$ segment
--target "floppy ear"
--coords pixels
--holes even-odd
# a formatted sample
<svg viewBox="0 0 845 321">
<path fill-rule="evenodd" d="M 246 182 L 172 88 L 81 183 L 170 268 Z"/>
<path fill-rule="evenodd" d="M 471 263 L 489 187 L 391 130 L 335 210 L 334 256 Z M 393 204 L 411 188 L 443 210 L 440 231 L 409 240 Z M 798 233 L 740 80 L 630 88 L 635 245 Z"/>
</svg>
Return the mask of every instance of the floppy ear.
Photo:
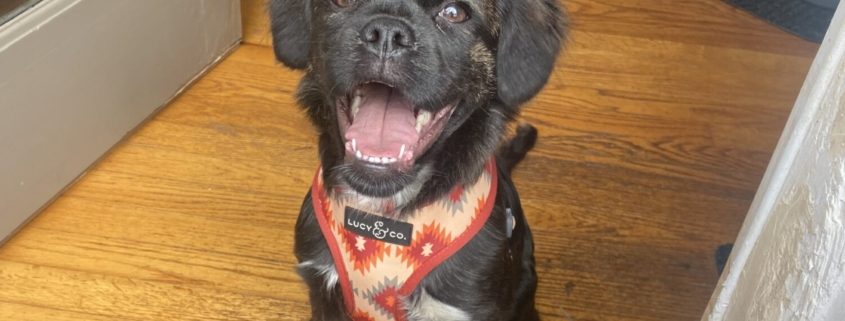
<svg viewBox="0 0 845 321">
<path fill-rule="evenodd" d="M 298 69 L 304 69 L 308 64 L 308 60 L 310 43 L 310 18 L 311 12 L 309 9 L 311 0 L 271 0 L 269 10 L 271 21 L 271 28 L 274 51 L 277 59 L 285 65 L 291 68 Z"/>
<path fill-rule="evenodd" d="M 564 17 L 555 0 L 505 0 L 500 2 L 503 13 L 497 52 L 497 64 L 496 71 L 498 86 L 498 93 L 500 100 L 509 106 L 516 106 L 530 99 L 540 91 L 548 79 L 555 62 L 555 58 L 560 50 L 561 42 L 564 36 Z"/>
</svg>

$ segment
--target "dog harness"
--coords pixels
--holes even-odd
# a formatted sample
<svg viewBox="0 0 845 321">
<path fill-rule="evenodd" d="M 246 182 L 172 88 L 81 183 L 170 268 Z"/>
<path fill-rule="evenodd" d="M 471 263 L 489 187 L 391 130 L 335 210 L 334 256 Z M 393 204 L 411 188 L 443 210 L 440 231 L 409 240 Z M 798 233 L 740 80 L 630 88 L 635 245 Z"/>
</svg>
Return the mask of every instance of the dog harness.
<svg viewBox="0 0 845 321">
<path fill-rule="evenodd" d="M 404 301 L 416 288 L 425 276 L 469 242 L 485 224 L 495 204 L 498 178 L 495 161 L 491 159 L 475 183 L 457 186 L 444 196 L 408 214 L 404 220 L 395 220 L 382 214 L 370 213 L 355 208 L 356 203 L 341 193 L 331 193 L 325 189 L 322 178 L 322 169 L 317 172 L 312 187 L 312 200 L 318 222 L 332 255 L 348 314 L 353 321 L 406 321 Z"/>
</svg>

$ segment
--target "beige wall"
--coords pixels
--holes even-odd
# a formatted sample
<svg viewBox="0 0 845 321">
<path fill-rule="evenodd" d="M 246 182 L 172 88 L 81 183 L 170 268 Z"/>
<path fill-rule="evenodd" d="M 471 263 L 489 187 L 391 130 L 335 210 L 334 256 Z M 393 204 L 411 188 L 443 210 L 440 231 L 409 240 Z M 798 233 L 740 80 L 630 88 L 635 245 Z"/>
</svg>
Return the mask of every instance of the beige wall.
<svg viewBox="0 0 845 321">
<path fill-rule="evenodd" d="M 166 103 L 197 75 L 238 42 L 240 38 L 240 6 L 236 0 L 199 0 L 183 1 L 161 0 L 51 0 L 43 2 L 0 28 L 0 241 L 64 188 L 125 135 L 157 109 Z"/>
</svg>

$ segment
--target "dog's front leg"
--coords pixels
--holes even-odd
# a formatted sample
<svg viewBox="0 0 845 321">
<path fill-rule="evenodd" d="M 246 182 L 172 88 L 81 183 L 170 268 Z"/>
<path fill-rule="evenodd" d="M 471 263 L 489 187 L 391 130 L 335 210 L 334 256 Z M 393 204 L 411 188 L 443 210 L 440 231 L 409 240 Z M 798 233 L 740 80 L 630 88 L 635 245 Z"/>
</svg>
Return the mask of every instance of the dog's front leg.
<svg viewBox="0 0 845 321">
<path fill-rule="evenodd" d="M 295 254 L 299 263 L 297 270 L 309 288 L 309 297 L 312 310 L 311 321 L 346 321 L 350 320 L 347 316 L 340 287 L 338 283 L 338 277 L 330 251 L 315 216 L 310 193 L 305 198 L 296 224 L 295 237 Z"/>
</svg>

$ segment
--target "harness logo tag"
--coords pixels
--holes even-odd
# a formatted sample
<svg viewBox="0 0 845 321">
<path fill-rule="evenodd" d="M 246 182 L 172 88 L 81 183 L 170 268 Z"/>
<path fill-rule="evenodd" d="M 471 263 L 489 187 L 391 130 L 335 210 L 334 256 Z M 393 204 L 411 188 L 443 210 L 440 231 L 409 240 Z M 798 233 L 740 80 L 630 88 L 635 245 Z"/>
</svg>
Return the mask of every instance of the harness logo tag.
<svg viewBox="0 0 845 321">
<path fill-rule="evenodd" d="M 346 230 L 365 237 L 397 245 L 408 246 L 411 244 L 411 238 L 413 231 L 413 226 L 412 224 L 375 215 L 359 210 L 350 207 L 346 207 L 344 213 L 344 226 Z"/>
</svg>

